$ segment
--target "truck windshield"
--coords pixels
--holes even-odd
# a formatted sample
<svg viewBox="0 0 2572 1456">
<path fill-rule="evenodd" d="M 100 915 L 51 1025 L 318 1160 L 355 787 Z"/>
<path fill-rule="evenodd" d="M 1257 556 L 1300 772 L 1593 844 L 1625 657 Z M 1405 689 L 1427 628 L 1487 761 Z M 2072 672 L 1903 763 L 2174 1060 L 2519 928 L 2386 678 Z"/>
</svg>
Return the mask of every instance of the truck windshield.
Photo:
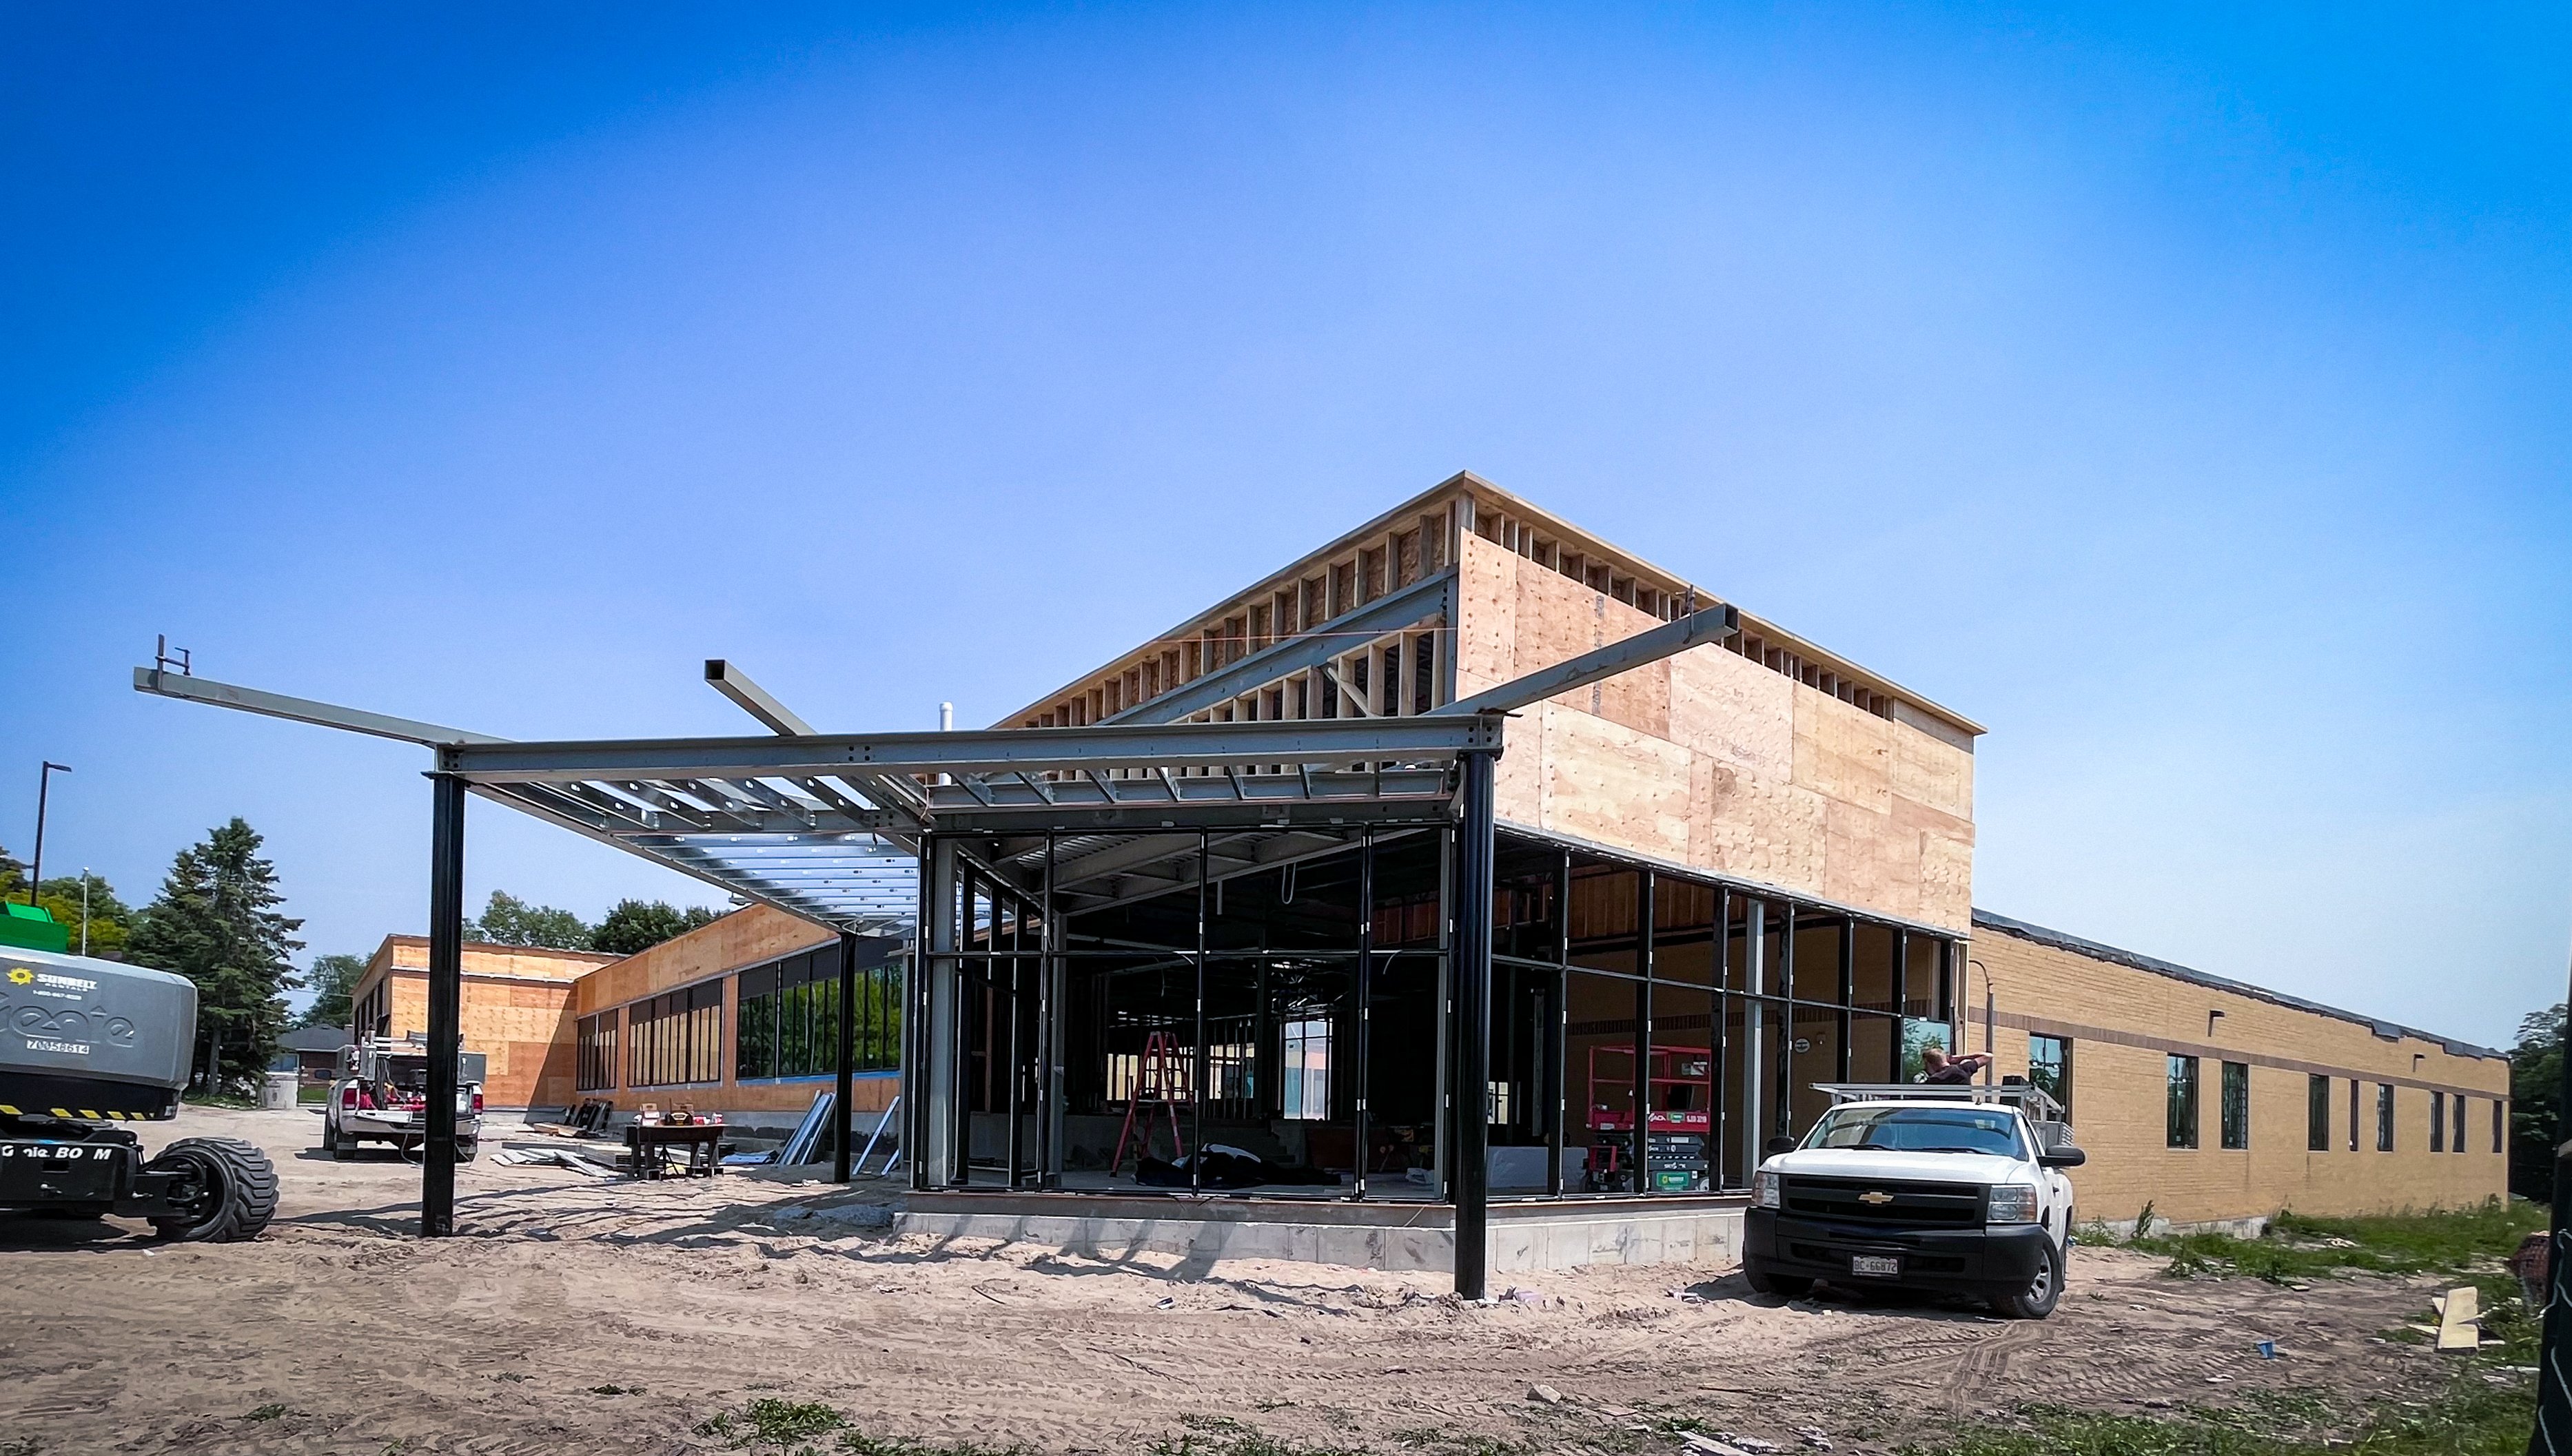
<svg viewBox="0 0 2572 1456">
<path fill-rule="evenodd" d="M 1918 1106 L 1851 1106 L 1831 1109 L 1815 1124 L 1803 1146 L 1937 1152 L 1969 1152 L 2021 1156 L 2021 1146 L 2014 1115 L 2006 1111 L 1956 1107 Z"/>
</svg>

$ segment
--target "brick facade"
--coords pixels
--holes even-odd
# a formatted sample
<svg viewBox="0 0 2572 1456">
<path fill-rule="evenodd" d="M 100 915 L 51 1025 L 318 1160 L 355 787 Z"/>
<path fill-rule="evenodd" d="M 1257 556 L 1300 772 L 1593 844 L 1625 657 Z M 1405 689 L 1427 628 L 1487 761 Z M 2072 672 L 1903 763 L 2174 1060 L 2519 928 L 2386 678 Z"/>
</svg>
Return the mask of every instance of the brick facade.
<svg viewBox="0 0 2572 1456">
<path fill-rule="evenodd" d="M 1979 1052 L 1990 1029 L 2001 1074 L 2026 1074 L 2031 1034 L 2070 1041 L 2072 1121 L 2090 1162 L 2073 1173 L 2082 1217 L 2126 1223 L 2150 1201 L 2157 1219 L 2186 1223 L 2248 1218 L 2287 1209 L 2325 1215 L 2473 1205 L 2507 1192 L 2505 1140 L 2495 1140 L 2495 1107 L 2505 1127 L 2510 1064 L 2499 1054 L 2244 988 L 2228 989 L 2184 968 L 2168 967 L 1978 912 L 1969 955 L 1965 1041 Z M 2199 1137 L 2193 1149 L 2168 1146 L 2168 1058 L 2199 1058 Z M 2222 1146 L 2222 1063 L 2248 1067 L 2248 1148 Z M 2326 1148 L 2308 1148 L 2308 1096 L 2313 1076 L 2329 1078 Z M 2376 1109 L 2379 1087 L 2393 1088 L 2393 1149 L 2377 1151 Z M 2443 1150 L 2432 1152 L 2428 1123 L 2434 1092 L 2443 1100 Z M 2465 1098 L 2465 1147 L 2453 1146 L 2457 1097 Z M 2356 1150 L 2351 1150 L 2350 1087 L 2359 1087 Z M 1987 985 L 1997 1012 L 1995 1030 L 1983 1021 Z"/>
</svg>

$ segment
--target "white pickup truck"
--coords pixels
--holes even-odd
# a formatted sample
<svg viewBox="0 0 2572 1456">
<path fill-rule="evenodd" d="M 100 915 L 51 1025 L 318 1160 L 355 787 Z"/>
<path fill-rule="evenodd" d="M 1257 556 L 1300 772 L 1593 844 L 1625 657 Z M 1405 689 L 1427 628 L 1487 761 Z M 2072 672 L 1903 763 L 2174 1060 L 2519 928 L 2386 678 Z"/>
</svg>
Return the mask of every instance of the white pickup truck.
<svg viewBox="0 0 2572 1456">
<path fill-rule="evenodd" d="M 2044 1318 L 2062 1296 L 2073 1217 L 2073 1186 L 2063 1170 L 2086 1161 L 2057 1102 L 2041 1090 L 2014 1083 L 1997 1086 L 1825 1085 L 1833 1102 L 1800 1139 L 1776 1138 L 1755 1173 L 1744 1241 L 1744 1277 L 1757 1292 L 1797 1296 L 1821 1280 L 1844 1288 L 1899 1287 L 1979 1296 L 2007 1317 Z"/>
<path fill-rule="evenodd" d="M 425 1046 L 386 1039 L 371 1039 L 341 1048 L 338 1076 L 330 1087 L 323 1105 L 322 1146 L 336 1159 L 352 1158 L 362 1141 L 380 1141 L 392 1145 L 399 1154 L 410 1155 L 425 1145 L 427 1057 Z M 485 1059 L 482 1054 L 460 1053 L 454 1122 L 457 1161 L 471 1162 L 477 1157 Z"/>
</svg>

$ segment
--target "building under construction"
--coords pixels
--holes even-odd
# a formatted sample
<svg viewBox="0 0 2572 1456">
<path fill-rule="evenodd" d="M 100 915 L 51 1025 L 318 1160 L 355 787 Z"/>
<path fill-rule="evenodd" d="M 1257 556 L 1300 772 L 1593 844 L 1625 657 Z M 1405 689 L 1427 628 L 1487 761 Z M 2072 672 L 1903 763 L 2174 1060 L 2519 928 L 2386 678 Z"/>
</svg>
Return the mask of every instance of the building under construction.
<svg viewBox="0 0 2572 1456">
<path fill-rule="evenodd" d="M 1907 1078 L 1928 1045 L 1989 1044 L 2010 1071 L 2057 1087 L 2092 1147 L 2084 1214 L 2119 1218 L 2166 1181 L 2165 1216 L 2214 1219 L 2296 1206 L 2459 1203 L 2501 1190 L 2506 1066 L 2492 1054 L 1974 912 L 1974 722 L 1473 476 L 1461 474 L 975 733 L 821 734 L 721 662 L 708 675 L 773 731 L 764 737 L 523 744 L 141 670 L 138 687 L 418 741 L 436 751 L 436 878 L 420 1008 L 432 1041 L 451 1045 L 459 1013 L 463 796 L 469 792 L 695 875 L 755 903 L 726 922 L 581 977 L 558 1028 L 576 1093 L 784 1110 L 835 1085 L 842 1123 L 895 1105 L 914 1229 L 1454 1270 L 1470 1293 L 1495 1269 L 1729 1258 L 1747 1177 L 1769 1135 L 1800 1130 L 1825 1101 L 1816 1084 Z M 2124 1160 L 2091 1127 L 2166 1137 Z M 445 1217 L 431 1157 L 427 1223 Z"/>
</svg>

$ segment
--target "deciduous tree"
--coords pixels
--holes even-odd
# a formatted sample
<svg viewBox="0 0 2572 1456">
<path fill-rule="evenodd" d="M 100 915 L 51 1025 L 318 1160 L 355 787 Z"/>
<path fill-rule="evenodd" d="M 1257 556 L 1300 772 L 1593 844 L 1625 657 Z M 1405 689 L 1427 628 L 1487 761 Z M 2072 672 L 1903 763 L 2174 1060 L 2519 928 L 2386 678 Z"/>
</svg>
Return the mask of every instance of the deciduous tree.
<svg viewBox="0 0 2572 1456">
<path fill-rule="evenodd" d="M 296 1024 L 301 1027 L 345 1028 L 351 1021 L 351 992 L 368 965 L 365 957 L 335 953 L 317 957 L 303 983 L 315 991 L 315 999 Z"/>
<path fill-rule="evenodd" d="M 465 923 L 464 939 L 497 945 L 577 950 L 589 948 L 592 929 L 573 912 L 552 907 L 533 905 L 503 891 L 494 891 L 480 919 Z"/>
<path fill-rule="evenodd" d="M 591 950 L 620 955 L 631 955 L 713 922 L 719 914 L 705 907 L 678 909 L 663 901 L 645 902 L 631 898 L 620 901 L 601 922 L 588 943 Z"/>
</svg>

